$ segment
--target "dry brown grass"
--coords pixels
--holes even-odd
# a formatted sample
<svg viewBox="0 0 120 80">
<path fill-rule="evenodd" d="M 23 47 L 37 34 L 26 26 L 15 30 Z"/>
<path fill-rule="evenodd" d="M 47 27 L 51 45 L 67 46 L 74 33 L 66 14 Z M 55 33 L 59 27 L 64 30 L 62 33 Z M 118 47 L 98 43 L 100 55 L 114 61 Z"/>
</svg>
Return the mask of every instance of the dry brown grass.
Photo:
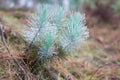
<svg viewBox="0 0 120 80">
<path fill-rule="evenodd" d="M 57 79 L 57 77 L 61 78 L 61 80 L 64 80 L 70 77 L 74 80 L 120 80 L 120 36 L 119 38 L 120 33 L 119 28 L 116 29 L 110 28 L 114 25 L 108 24 L 102 24 L 104 23 L 98 24 L 99 20 L 95 17 L 91 19 L 90 16 L 89 16 L 87 20 L 90 25 L 88 26 L 91 26 L 89 30 L 90 32 L 90 38 L 86 44 L 86 45 L 81 47 L 81 49 L 72 55 L 66 57 L 66 59 L 62 59 L 56 58 L 51 62 L 48 63 L 49 66 L 46 66 L 46 68 L 40 67 L 40 69 L 38 69 L 35 67 L 33 67 L 33 69 L 38 71 L 38 74 L 33 74 L 30 70 L 31 67 L 35 65 L 38 65 L 38 62 L 32 63 L 32 65 L 28 65 L 31 63 L 26 63 L 27 56 L 24 56 L 23 52 L 24 52 L 26 46 L 25 45 L 22 41 L 15 42 L 14 39 L 15 41 L 14 37 L 12 40 L 10 40 L 12 36 L 13 35 L 7 34 L 8 38 L 8 44 L 10 49 L 13 54 L 13 56 L 16 60 L 20 61 L 22 66 L 24 66 L 27 71 L 28 72 L 30 77 L 32 80 L 36 80 L 41 79 L 47 77 L 50 79 L 48 80 L 53 80 Z M 19 69 L 12 60 L 12 59 L 7 53 L 7 52 L 2 43 L 2 41 L 0 41 L 0 80 L 12 80 L 16 79 L 17 80 L 23 80 L 23 75 L 19 70 Z M 32 57 L 30 62 L 34 62 L 35 59 L 32 59 Z M 14 33 L 15 29 L 11 32 Z M 17 31 L 18 33 L 19 35 L 19 31 Z M 7 66 L 10 65 L 11 67 Z M 16 38 L 18 38 L 17 35 Z M 12 27 L 13 28 L 16 26 Z M 10 60 L 10 64 L 9 62 Z"/>
</svg>

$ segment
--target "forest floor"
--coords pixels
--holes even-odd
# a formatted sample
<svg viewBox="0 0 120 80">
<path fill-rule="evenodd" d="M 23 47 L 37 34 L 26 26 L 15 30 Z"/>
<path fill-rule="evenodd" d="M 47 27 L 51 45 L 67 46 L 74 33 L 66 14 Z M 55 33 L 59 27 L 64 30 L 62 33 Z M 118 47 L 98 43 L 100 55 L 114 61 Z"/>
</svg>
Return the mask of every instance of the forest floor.
<svg viewBox="0 0 120 80">
<path fill-rule="evenodd" d="M 74 79 L 72 80 L 120 80 L 120 24 L 108 23 L 103 22 L 98 19 L 98 17 L 87 15 L 87 20 L 90 36 L 90 37 L 86 43 L 86 44 L 83 45 L 79 51 L 78 51 L 73 55 L 66 57 L 66 59 L 53 61 L 51 65 L 52 65 L 52 67 L 49 72 L 51 76 L 55 75 L 51 73 L 54 73 L 62 76 L 61 80 L 65 80 L 64 78 L 70 77 Z M 10 11 L 12 12 L 6 11 L 0 11 L 0 23 L 4 25 L 4 28 L 6 32 L 6 40 L 9 47 L 15 58 L 19 60 L 23 58 L 21 56 L 25 49 L 25 44 L 23 40 L 21 38 L 22 29 L 23 29 L 26 22 L 26 15 L 28 15 L 29 14 L 24 12 L 18 11 Z M 1 40 L 0 41 L 0 80 L 14 80 L 13 77 L 18 76 L 19 72 L 17 72 L 16 68 L 12 66 L 14 66 L 14 64 L 11 64 L 9 67 L 9 60 L 11 60 Z M 13 63 L 12 60 L 11 63 Z"/>
</svg>

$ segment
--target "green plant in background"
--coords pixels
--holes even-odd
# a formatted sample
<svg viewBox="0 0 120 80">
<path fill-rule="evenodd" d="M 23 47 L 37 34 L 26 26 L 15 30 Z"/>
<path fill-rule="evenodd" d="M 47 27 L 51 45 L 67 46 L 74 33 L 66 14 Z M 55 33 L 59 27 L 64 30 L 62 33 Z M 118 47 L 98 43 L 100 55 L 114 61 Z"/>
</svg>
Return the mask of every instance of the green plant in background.
<svg viewBox="0 0 120 80">
<path fill-rule="evenodd" d="M 90 6 L 92 9 L 95 9 L 96 7 L 94 3 L 94 0 L 70 0 L 70 1 L 73 6 L 72 7 L 77 10 L 83 10 L 86 5 Z"/>
<path fill-rule="evenodd" d="M 120 13 L 120 0 L 116 0 L 114 4 L 111 6 L 114 11 L 114 12 L 119 13 Z"/>
<path fill-rule="evenodd" d="M 74 53 L 77 48 L 79 48 L 82 43 L 87 39 L 89 34 L 88 35 L 87 26 L 85 26 L 85 17 L 84 15 L 77 12 L 73 13 L 74 12 L 70 12 L 71 14 L 72 15 L 68 15 L 68 14 L 63 8 L 59 7 L 43 6 L 36 16 L 34 16 L 28 20 L 29 22 L 32 26 L 30 30 L 25 30 L 23 36 L 24 34 L 25 39 L 27 40 L 30 45 L 32 41 L 33 42 L 32 45 L 38 46 L 39 50 L 38 52 L 38 56 L 40 60 L 45 60 L 50 58 L 54 56 L 52 55 L 57 55 L 61 54 L 61 49 L 64 53 L 65 54 L 70 53 Z"/>
<path fill-rule="evenodd" d="M 118 13 L 120 12 L 120 0 L 70 0 L 71 4 L 73 5 L 74 9 L 81 10 L 85 9 L 83 8 L 87 6 L 89 7 L 93 10 L 95 10 L 99 9 L 98 5 L 96 5 L 96 1 L 97 2 L 102 6 L 100 7 L 106 6 L 110 6 L 108 8 L 112 10 L 113 12 Z"/>
<path fill-rule="evenodd" d="M 51 0 L 39 0 L 40 2 L 45 3 L 51 3 L 53 1 Z"/>
</svg>

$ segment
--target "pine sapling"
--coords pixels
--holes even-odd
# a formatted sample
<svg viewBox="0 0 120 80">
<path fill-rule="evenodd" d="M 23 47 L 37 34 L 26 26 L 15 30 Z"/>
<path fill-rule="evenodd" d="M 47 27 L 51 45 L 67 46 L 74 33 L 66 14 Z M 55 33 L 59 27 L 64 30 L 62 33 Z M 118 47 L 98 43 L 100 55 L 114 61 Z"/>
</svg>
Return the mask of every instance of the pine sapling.
<svg viewBox="0 0 120 80">
<path fill-rule="evenodd" d="M 42 6 L 42 9 L 41 7 L 39 11 L 38 9 L 38 14 L 28 19 L 29 24 L 31 24 L 30 30 L 24 30 L 23 35 L 27 41 L 30 45 L 34 45 L 38 47 L 39 49 L 38 54 L 37 52 L 39 60 L 44 60 L 48 59 L 52 57 L 54 57 L 54 55 L 58 55 L 63 54 L 60 52 L 63 52 L 65 54 L 74 53 L 76 49 L 79 49 L 80 45 L 86 41 L 86 40 L 89 36 L 88 29 L 87 31 L 87 26 L 85 24 L 85 15 L 78 12 L 66 12 L 63 7 L 58 7 Z"/>
</svg>

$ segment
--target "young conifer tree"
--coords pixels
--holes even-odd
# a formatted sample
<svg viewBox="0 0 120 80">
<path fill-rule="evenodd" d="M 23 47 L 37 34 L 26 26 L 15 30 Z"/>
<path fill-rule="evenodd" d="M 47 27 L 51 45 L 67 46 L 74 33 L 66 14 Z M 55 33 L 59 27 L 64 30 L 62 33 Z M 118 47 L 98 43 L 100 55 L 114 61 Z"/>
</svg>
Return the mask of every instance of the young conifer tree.
<svg viewBox="0 0 120 80">
<path fill-rule="evenodd" d="M 78 12 L 66 12 L 64 9 L 64 8 L 56 6 L 42 6 L 36 15 L 31 16 L 28 20 L 29 24 L 31 24 L 30 30 L 24 30 L 24 34 L 23 34 L 28 43 L 37 46 L 39 48 L 38 55 L 39 59 L 41 60 L 45 60 L 50 58 L 54 56 L 53 55 L 67 54 L 72 53 L 72 55 L 75 51 L 75 50 L 79 48 L 81 44 L 83 44 L 85 41 L 89 36 L 88 29 L 87 31 L 87 26 L 85 24 L 85 15 Z M 61 53 L 61 49 L 63 51 L 64 53 Z"/>
</svg>

